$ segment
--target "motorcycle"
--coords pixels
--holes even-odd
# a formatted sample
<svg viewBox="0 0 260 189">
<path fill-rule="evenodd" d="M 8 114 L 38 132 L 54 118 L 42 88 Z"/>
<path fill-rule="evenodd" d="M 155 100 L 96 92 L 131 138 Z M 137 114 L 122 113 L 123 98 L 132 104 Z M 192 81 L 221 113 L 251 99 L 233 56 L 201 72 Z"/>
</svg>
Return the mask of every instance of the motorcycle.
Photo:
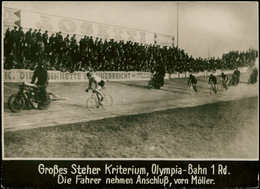
<svg viewBox="0 0 260 189">
<path fill-rule="evenodd" d="M 23 82 L 23 83 L 19 85 L 19 89 L 17 93 L 12 95 L 8 98 L 8 105 L 9 109 L 13 112 L 18 112 L 24 109 L 37 109 L 42 102 L 41 101 L 40 90 L 38 86 L 37 85 L 25 82 Z M 51 93 L 47 93 L 47 100 L 46 104 L 49 105 L 51 101 L 50 94 Z"/>
</svg>

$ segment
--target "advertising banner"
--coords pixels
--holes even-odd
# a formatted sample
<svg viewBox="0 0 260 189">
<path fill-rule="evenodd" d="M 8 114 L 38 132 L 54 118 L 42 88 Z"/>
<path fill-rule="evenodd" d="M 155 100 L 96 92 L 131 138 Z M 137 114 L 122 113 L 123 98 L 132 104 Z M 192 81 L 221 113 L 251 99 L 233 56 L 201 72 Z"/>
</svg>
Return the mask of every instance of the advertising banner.
<svg viewBox="0 0 260 189">
<path fill-rule="evenodd" d="M 104 80 L 118 81 L 131 80 L 150 80 L 152 76 L 152 73 L 148 72 L 123 72 L 113 71 L 109 72 L 107 71 L 103 72 L 99 71 L 94 73 Z M 86 72 L 74 72 L 72 73 L 68 72 L 52 71 L 48 71 L 49 81 L 52 82 L 83 82 L 88 80 L 86 74 Z M 22 69 L 13 69 L 11 70 L 4 70 L 4 82 L 16 82 L 31 81 L 32 76 L 34 71 Z M 226 74 L 232 74 L 234 70 L 226 70 L 224 71 L 220 70 L 216 70 L 216 72 L 209 72 L 205 71 L 205 72 L 192 73 L 194 76 L 198 77 L 203 76 L 207 77 L 212 73 L 215 75 L 219 76 L 223 72 Z M 182 78 L 186 78 L 189 77 L 190 72 L 185 72 L 187 73 L 178 73 L 170 74 L 166 73 L 165 78 L 166 79 Z M 241 73 L 243 73 L 247 71 L 246 67 L 239 69 Z"/>
<path fill-rule="evenodd" d="M 133 80 L 149 80 L 151 77 L 151 73 L 147 72 L 95 72 L 95 74 L 102 78 L 104 80 L 116 81 Z M 52 71 L 48 71 L 49 82 L 83 82 L 88 81 L 88 79 L 86 75 L 86 72 L 74 72 L 72 73 L 68 72 Z M 4 82 L 21 82 L 26 81 L 30 82 L 32 78 L 33 74 L 33 71 L 29 70 L 21 69 L 13 69 L 11 70 L 4 70 Z"/>
<path fill-rule="evenodd" d="M 157 36 L 156 40 L 159 45 L 164 46 L 172 46 L 174 43 L 174 37 L 170 35 L 162 34 L 157 34 Z"/>
<path fill-rule="evenodd" d="M 151 32 L 141 30 L 133 29 L 122 26 L 116 26 L 105 24 L 92 22 L 84 20 L 51 15 L 43 14 L 35 12 L 25 10 L 21 10 L 10 8 L 4 7 L 4 20 L 3 20 L 5 31 L 7 27 L 11 27 L 15 25 L 20 25 L 24 28 L 24 32 L 30 28 L 35 29 L 40 29 L 43 31 L 47 30 L 51 33 L 58 32 L 62 32 L 63 34 L 67 34 L 86 35 L 100 38 L 110 40 L 108 39 L 113 39 L 117 41 L 123 40 L 126 41 L 132 41 L 145 44 L 152 44 L 156 41 L 158 45 L 167 46 L 171 46 L 174 42 L 174 37 L 170 35 L 158 34 Z"/>
</svg>

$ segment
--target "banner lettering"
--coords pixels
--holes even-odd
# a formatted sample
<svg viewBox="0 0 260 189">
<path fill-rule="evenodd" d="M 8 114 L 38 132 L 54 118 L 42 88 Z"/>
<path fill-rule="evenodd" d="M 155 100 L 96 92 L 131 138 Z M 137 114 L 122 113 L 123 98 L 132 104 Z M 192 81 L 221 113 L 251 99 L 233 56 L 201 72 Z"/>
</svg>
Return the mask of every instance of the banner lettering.
<svg viewBox="0 0 260 189">
<path fill-rule="evenodd" d="M 98 24 L 98 36 L 104 39 L 109 39 L 110 36 L 109 36 L 107 32 L 109 31 L 106 31 L 110 28 L 106 26 L 101 24 Z"/>
<path fill-rule="evenodd" d="M 119 40 L 138 42 L 146 44 L 151 44 L 155 42 L 154 33 L 150 32 L 132 29 L 127 28 L 122 26 L 114 26 L 110 25 L 102 24 L 76 19 L 66 18 L 58 16 L 52 16 L 31 11 L 14 9 L 10 8 L 4 8 L 4 17 L 3 21 L 4 25 L 4 28 L 15 25 L 16 20 L 20 20 L 21 24 L 25 31 L 30 28 L 35 29 L 48 30 L 50 34 L 57 32 L 61 32 L 64 34 L 69 34 L 71 35 L 76 34 L 77 37 L 83 35 L 90 35 L 94 37 L 98 37 L 109 40 L 109 39 L 113 39 L 117 41 L 121 41 Z M 161 43 L 167 44 L 169 45 L 173 43 L 172 36 L 162 35 L 163 37 L 159 35 L 156 40 Z M 20 11 L 20 17 L 16 16 L 17 11 Z"/>
<path fill-rule="evenodd" d="M 80 33 L 84 35 L 93 35 L 94 31 L 93 33 L 93 24 L 88 22 L 83 22 L 80 27 Z"/>
<path fill-rule="evenodd" d="M 46 30 L 52 31 L 53 30 L 53 26 L 51 24 L 51 17 L 49 16 L 40 15 L 40 21 L 35 24 L 37 26 L 35 27 L 39 29 L 44 28 Z M 22 24 L 23 26 L 23 22 L 22 20 Z"/>
<path fill-rule="evenodd" d="M 131 41 L 136 41 L 135 36 L 136 38 L 136 31 L 132 30 L 128 30 L 127 32 L 128 36 L 128 40 Z"/>
<path fill-rule="evenodd" d="M 140 41 L 141 43 L 145 43 L 146 41 L 146 36 L 145 32 L 141 31 L 140 34 Z"/>
<path fill-rule="evenodd" d="M 104 80 L 118 81 L 127 80 L 149 80 L 151 77 L 151 73 L 147 72 L 95 72 L 95 74 L 102 78 Z M 86 72 L 72 72 L 74 73 L 55 71 L 48 71 L 48 74 L 49 82 L 87 82 L 88 80 L 87 75 L 86 77 Z M 33 74 L 33 71 L 29 70 L 19 69 L 13 69 L 11 70 L 4 70 L 4 82 L 21 82 L 25 81 L 30 82 L 32 78 Z"/>
<path fill-rule="evenodd" d="M 61 19 L 58 24 L 59 26 L 59 30 L 64 32 L 67 33 L 75 33 L 77 28 L 75 27 L 77 27 L 75 23 L 71 20 L 66 18 L 62 19 Z"/>
<path fill-rule="evenodd" d="M 110 71 L 104 72 L 99 71 L 94 73 L 104 80 L 118 81 L 129 80 L 150 80 L 152 76 L 153 75 L 149 72 L 120 72 L 114 71 L 108 72 Z M 88 81 L 88 79 L 86 75 L 86 72 L 72 72 L 74 73 L 55 71 L 48 71 L 48 75 L 50 83 L 51 82 L 81 82 Z M 33 72 L 34 71 L 22 69 L 13 69 L 11 70 L 4 70 L 4 82 L 21 82 L 26 81 L 30 82 L 32 78 Z M 233 70 L 217 70 L 214 72 L 206 72 L 208 71 L 202 72 L 192 73 L 193 75 L 197 77 L 204 76 L 208 77 L 211 73 L 218 76 L 221 75 L 222 72 L 226 74 L 232 74 Z M 165 79 L 174 78 L 185 78 L 189 77 L 190 72 L 185 72 L 187 73 L 176 73 L 170 74 L 166 73 L 165 78 Z M 238 69 L 241 71 L 239 72 L 244 73 L 248 71 L 248 67 L 243 67 Z"/>
</svg>

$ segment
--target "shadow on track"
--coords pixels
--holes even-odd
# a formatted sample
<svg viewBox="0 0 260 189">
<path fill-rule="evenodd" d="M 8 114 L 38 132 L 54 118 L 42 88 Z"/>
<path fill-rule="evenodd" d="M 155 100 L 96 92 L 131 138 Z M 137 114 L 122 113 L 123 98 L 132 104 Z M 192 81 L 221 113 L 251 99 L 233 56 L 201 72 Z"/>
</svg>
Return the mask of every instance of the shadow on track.
<svg viewBox="0 0 260 189">
<path fill-rule="evenodd" d="M 165 89 L 161 88 L 160 90 L 169 92 L 174 93 L 185 94 L 189 94 L 189 92 L 188 91 L 183 88 L 182 90 L 185 90 L 185 91 L 174 90 L 175 88 L 173 90 Z M 178 88 L 177 87 L 177 89 L 178 89 Z"/>
<path fill-rule="evenodd" d="M 147 85 L 137 84 L 130 83 L 120 82 L 116 82 L 119 84 L 126 85 L 127 86 L 140 88 L 145 89 L 149 89 L 148 84 Z"/>
</svg>

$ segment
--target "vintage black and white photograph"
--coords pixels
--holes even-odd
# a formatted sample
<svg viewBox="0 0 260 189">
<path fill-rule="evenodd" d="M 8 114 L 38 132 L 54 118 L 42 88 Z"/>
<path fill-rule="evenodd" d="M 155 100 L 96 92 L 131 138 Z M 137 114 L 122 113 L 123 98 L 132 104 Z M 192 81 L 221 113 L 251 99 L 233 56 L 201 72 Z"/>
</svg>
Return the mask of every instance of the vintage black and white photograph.
<svg viewBox="0 0 260 189">
<path fill-rule="evenodd" d="M 258 3 L 254 1 L 207 2 L 195 1 L 105 1 L 96 2 L 86 1 L 4 1 L 2 5 L 2 112 L 3 159 L 70 158 L 91 159 L 159 159 L 182 160 L 196 159 L 209 160 L 214 159 L 223 160 L 259 160 L 259 141 L 258 74 L 259 70 L 258 21 Z"/>
</svg>

